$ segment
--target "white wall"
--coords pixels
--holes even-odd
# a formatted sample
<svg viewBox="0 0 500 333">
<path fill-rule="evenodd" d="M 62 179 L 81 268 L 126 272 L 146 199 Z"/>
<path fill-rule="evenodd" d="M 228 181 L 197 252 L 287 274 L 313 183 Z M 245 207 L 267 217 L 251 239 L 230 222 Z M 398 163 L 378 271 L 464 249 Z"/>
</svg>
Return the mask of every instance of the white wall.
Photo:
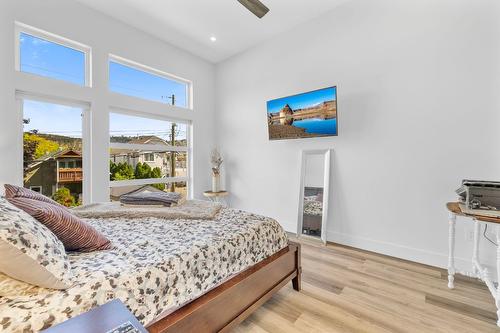
<svg viewBox="0 0 500 333">
<path fill-rule="evenodd" d="M 479 0 L 353 0 L 311 22 L 302 25 L 218 65 L 216 73 L 218 143 L 225 157 L 225 178 L 233 206 L 274 217 L 289 231 L 296 231 L 299 182 L 299 154 L 302 149 L 333 148 L 328 236 L 329 240 L 439 266 L 446 266 L 448 231 L 446 202 L 455 199 L 454 191 L 463 178 L 500 179 L 499 139 L 500 103 L 499 65 L 500 61 L 500 17 L 498 1 Z M 266 100 L 312 90 L 338 84 L 339 137 L 280 141 L 267 141 Z M 465 241 L 465 232 L 460 224 L 457 236 L 459 257 L 468 260 L 471 243 Z M 483 251 L 492 251 L 491 246 L 485 246 Z"/>
<path fill-rule="evenodd" d="M 109 176 L 108 153 L 108 104 L 121 105 L 127 108 L 139 108 L 161 115 L 171 115 L 180 119 L 193 119 L 194 129 L 194 194 L 197 198 L 209 185 L 210 170 L 208 153 L 214 142 L 214 65 L 159 40 L 147 34 L 127 26 L 111 18 L 72 1 L 62 0 L 8 0 L 0 2 L 0 153 L 2 159 L 0 166 L 0 183 L 22 183 L 22 154 L 21 115 L 15 104 L 15 90 L 34 91 L 49 95 L 61 96 L 69 100 L 90 102 L 94 137 L 92 144 L 92 201 L 108 200 L 108 180 Z M 18 21 L 79 42 L 92 47 L 93 63 L 93 88 L 82 88 L 67 83 L 16 72 L 14 68 L 14 21 Z M 146 101 L 140 101 L 107 92 L 107 58 L 110 53 L 144 64 L 159 70 L 192 80 L 194 89 L 194 111 L 176 111 L 163 104 Z"/>
</svg>

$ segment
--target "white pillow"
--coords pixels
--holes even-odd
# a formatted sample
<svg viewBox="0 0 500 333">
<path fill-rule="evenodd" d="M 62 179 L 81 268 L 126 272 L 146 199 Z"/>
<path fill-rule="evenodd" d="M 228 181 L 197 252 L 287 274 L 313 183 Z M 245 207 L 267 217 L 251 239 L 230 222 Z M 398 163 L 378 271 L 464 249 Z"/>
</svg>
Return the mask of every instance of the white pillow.
<svg viewBox="0 0 500 333">
<path fill-rule="evenodd" d="M 71 285 L 71 275 L 70 265 L 63 245 L 51 231 L 28 214 L 9 203 L 4 198 L 0 198 L 0 272 L 5 274 L 15 279 L 46 288 L 65 289 Z"/>
<path fill-rule="evenodd" d="M 44 288 L 15 279 L 12 278 L 0 272 L 0 297 L 17 297 L 24 296 L 45 295 L 53 292 L 53 289 Z"/>
</svg>

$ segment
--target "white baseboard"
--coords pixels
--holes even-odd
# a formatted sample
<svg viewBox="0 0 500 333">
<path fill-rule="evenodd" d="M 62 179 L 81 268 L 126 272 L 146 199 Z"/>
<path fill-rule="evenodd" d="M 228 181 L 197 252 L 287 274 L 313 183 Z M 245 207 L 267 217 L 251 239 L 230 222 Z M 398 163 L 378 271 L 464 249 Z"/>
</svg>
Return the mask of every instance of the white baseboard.
<svg viewBox="0 0 500 333">
<path fill-rule="evenodd" d="M 439 253 L 406 246 L 399 244 L 387 242 L 336 232 L 329 231 L 327 234 L 327 240 L 331 242 L 385 255 L 402 259 L 440 268 L 446 269 L 448 264 L 448 254 Z M 463 258 L 455 257 L 455 267 L 457 271 L 464 275 L 470 276 L 472 265 L 470 258 Z M 493 280 L 497 281 L 496 267 L 483 263 L 484 267 L 488 268 Z"/>
<path fill-rule="evenodd" d="M 341 233 L 329 231 L 327 234 L 327 240 L 336 243 L 361 249 L 399 258 L 432 266 L 443 268 L 447 268 L 448 262 L 448 255 L 439 253 L 388 242 L 384 242 L 372 239 Z M 455 258 L 456 267 L 462 269 L 471 265 L 471 260 L 463 258 Z"/>
</svg>

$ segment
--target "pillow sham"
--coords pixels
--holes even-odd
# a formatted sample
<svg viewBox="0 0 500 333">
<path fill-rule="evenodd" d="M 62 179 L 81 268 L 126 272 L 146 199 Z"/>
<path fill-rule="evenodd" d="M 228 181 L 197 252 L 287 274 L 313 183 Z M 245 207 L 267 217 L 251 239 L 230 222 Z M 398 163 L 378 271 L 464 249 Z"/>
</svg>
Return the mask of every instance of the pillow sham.
<svg viewBox="0 0 500 333">
<path fill-rule="evenodd" d="M 8 198 L 8 201 L 18 208 L 23 210 L 43 224 L 55 234 L 64 245 L 65 249 L 71 251 L 90 252 L 100 250 L 112 249 L 112 243 L 102 234 L 90 225 L 74 215 L 70 211 L 46 202 L 20 197 Z"/>
<path fill-rule="evenodd" d="M 11 297 L 26 296 L 41 295 L 48 294 L 54 291 L 53 289 L 44 288 L 15 279 L 12 278 L 0 272 L 0 297 Z"/>
<path fill-rule="evenodd" d="M 61 208 L 65 209 L 69 211 L 68 208 L 60 204 L 46 196 L 42 195 L 42 194 L 23 187 L 18 186 L 9 184 L 4 184 L 5 192 L 5 196 L 7 199 L 16 198 L 21 197 L 19 198 L 24 198 L 36 200 L 52 204 Z"/>
<path fill-rule="evenodd" d="M 63 245 L 51 231 L 28 214 L 9 203 L 5 198 L 0 198 L 0 272 L 5 274 L 15 279 L 46 288 L 63 289 L 70 287 L 72 275 L 69 262 Z"/>
</svg>

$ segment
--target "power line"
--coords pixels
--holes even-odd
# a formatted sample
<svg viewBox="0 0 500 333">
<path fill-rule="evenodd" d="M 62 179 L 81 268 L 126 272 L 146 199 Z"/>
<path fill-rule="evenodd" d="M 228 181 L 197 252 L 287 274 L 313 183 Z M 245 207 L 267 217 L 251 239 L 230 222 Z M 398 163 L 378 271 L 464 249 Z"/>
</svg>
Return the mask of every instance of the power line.
<svg viewBox="0 0 500 333">
<path fill-rule="evenodd" d="M 46 74 L 56 74 L 70 78 L 81 80 L 84 80 L 84 77 L 82 77 L 74 75 L 67 73 L 60 72 L 55 70 L 49 69 L 34 65 L 23 63 L 22 62 L 21 66 L 40 70 Z"/>
</svg>

